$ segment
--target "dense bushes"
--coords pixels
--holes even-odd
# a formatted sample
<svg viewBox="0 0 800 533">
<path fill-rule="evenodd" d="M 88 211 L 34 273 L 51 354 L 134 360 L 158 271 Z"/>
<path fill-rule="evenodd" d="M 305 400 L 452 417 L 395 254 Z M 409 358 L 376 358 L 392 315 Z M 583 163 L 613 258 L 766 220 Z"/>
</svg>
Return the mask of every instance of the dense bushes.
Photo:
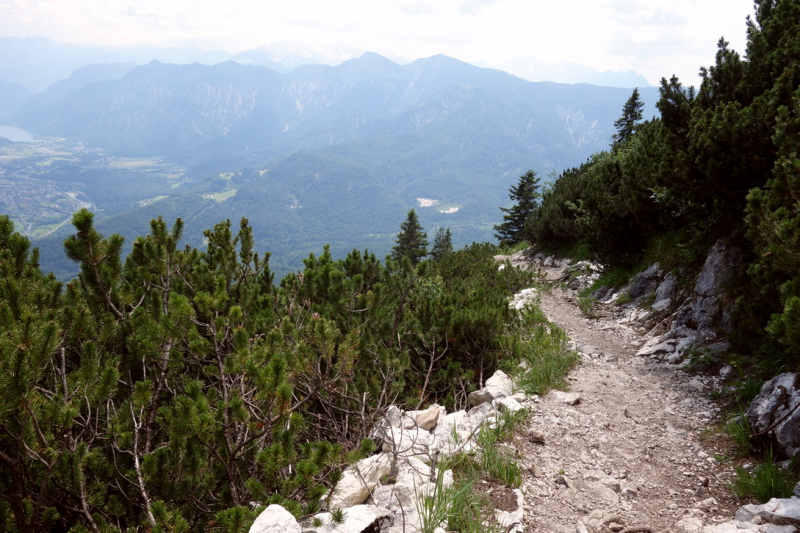
<svg viewBox="0 0 800 533">
<path fill-rule="evenodd" d="M 699 91 L 683 87 L 677 78 L 661 81 L 660 118 L 641 125 L 623 142 L 615 143 L 611 150 L 594 156 L 583 166 L 564 172 L 543 196 L 543 201 L 530 223 L 529 239 L 548 251 L 586 245 L 592 255 L 607 265 L 644 267 L 645 261 L 659 260 L 673 268 L 679 264 L 691 270 L 698 267 L 709 247 L 721 236 L 743 247 L 750 273 L 729 289 L 738 300 L 738 327 L 732 338 L 741 352 L 766 357 L 782 359 L 784 367 L 797 365 L 796 349 L 800 341 L 800 209 L 800 157 L 798 153 L 800 99 L 800 3 L 796 0 L 767 0 L 756 2 L 756 15 L 748 21 L 748 39 L 745 59 L 720 39 L 714 66 L 702 69 Z"/>
<path fill-rule="evenodd" d="M 84 210 L 73 217 L 76 233 L 64 243 L 70 258 L 80 263 L 81 277 L 65 286 L 40 272 L 27 239 L 14 232 L 8 217 L 0 217 L 0 464 L 0 529 L 7 531 L 117 531 L 143 528 L 155 531 L 242 531 L 255 515 L 250 502 L 281 503 L 299 516 L 315 512 L 344 464 L 374 449 L 368 433 L 374 417 L 393 402 L 412 407 L 434 400 L 453 408 L 465 406 L 466 396 L 497 368 L 503 355 L 518 357 L 507 296 L 529 282 L 528 275 L 515 269 L 497 270 L 493 246 L 476 244 L 415 267 L 408 260 L 379 262 L 373 254 L 355 252 L 335 261 L 327 250 L 306 259 L 304 271 L 286 276 L 276 288 L 266 258 L 254 253 L 252 230 L 245 219 L 236 230 L 226 221 L 205 232 L 207 250 L 177 247 L 183 230 L 180 220 L 170 229 L 162 219 L 152 221 L 150 234 L 133 242 L 133 251 L 123 262 L 121 237 L 103 238 L 94 228 L 92 215 Z"/>
</svg>

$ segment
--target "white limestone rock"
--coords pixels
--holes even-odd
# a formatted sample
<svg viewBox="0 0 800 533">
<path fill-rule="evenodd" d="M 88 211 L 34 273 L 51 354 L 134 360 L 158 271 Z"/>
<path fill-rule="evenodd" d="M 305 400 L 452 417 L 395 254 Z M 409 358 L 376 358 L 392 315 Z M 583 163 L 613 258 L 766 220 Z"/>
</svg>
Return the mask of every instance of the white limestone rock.
<svg viewBox="0 0 800 533">
<path fill-rule="evenodd" d="M 276 504 L 272 504 L 267 507 L 256 519 L 249 530 L 249 533 L 302 533 L 301 527 L 291 513 L 281 506 Z"/>
<path fill-rule="evenodd" d="M 758 516 L 767 521 L 774 521 L 787 518 L 789 519 L 800 520 L 800 499 L 794 498 L 788 498 L 784 499 L 778 498 L 773 498 L 765 504 L 759 505 L 753 504 L 745 505 L 736 512 L 735 519 L 744 522 L 751 522 L 754 516 Z"/>
<path fill-rule="evenodd" d="M 392 455 L 388 453 L 381 453 L 357 462 L 346 469 L 343 473 L 342 478 L 336 486 L 330 498 L 329 509 L 347 508 L 363 503 L 378 483 L 382 477 L 388 476 L 391 472 L 392 460 Z"/>
<path fill-rule="evenodd" d="M 409 429 L 416 427 L 425 430 L 430 430 L 437 424 L 439 417 L 446 413 L 446 409 L 438 404 L 434 404 L 425 410 L 411 411 L 406 412 L 403 418 L 403 427 Z"/>
<path fill-rule="evenodd" d="M 572 392 L 554 391 L 554 395 L 557 400 L 568 405 L 577 405 L 581 402 L 582 398 L 581 393 Z"/>
<path fill-rule="evenodd" d="M 390 510 L 384 508 L 368 505 L 357 505 L 344 510 L 344 521 L 338 524 L 331 521 L 331 513 L 321 513 L 315 516 L 322 524 L 321 526 L 314 526 L 310 524 L 302 529 L 302 533 L 361 533 L 365 531 L 382 531 L 394 522 L 392 514 Z"/>
<path fill-rule="evenodd" d="M 474 437 L 477 431 L 474 431 L 476 426 L 470 419 L 466 412 L 462 410 L 447 415 L 436 425 L 433 432 L 434 442 L 431 447 L 432 452 L 436 451 L 446 457 L 455 453 L 459 450 L 466 452 L 471 452 L 474 448 Z"/>
<path fill-rule="evenodd" d="M 676 341 L 672 340 L 668 340 L 651 346 L 644 347 L 637 352 L 636 356 L 650 356 L 656 354 L 666 353 L 670 353 L 674 352 L 675 348 Z"/>
<path fill-rule="evenodd" d="M 511 397 L 506 397 L 493 400 L 492 405 L 495 408 L 500 412 L 507 412 L 514 413 L 524 408 L 518 401 Z"/>
<path fill-rule="evenodd" d="M 486 380 L 485 385 L 482 389 L 472 392 L 468 398 L 470 405 L 477 406 L 483 403 L 487 403 L 499 398 L 512 396 L 514 394 L 513 383 L 510 377 L 502 371 L 498 369 L 490 378 Z"/>
<path fill-rule="evenodd" d="M 430 452 L 434 442 L 434 435 L 429 431 L 415 427 L 410 429 L 403 429 L 399 431 L 394 431 L 389 434 L 384 436 L 382 448 L 382 451 L 404 457 L 417 456 L 427 462 L 431 460 Z"/>
</svg>

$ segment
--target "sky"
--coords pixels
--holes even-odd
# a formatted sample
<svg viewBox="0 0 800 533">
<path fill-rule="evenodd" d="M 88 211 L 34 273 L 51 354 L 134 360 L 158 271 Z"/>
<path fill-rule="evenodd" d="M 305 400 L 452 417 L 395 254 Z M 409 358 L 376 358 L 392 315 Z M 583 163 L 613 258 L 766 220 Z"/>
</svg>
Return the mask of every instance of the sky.
<svg viewBox="0 0 800 533">
<path fill-rule="evenodd" d="M 744 53 L 746 17 L 754 11 L 750 0 L 450 0 L 0 0 L 0 37 L 44 36 L 60 42 L 117 46 L 146 44 L 218 49 L 234 53 L 251 48 L 276 46 L 325 56 L 332 65 L 370 50 L 402 62 L 441 53 L 480 66 L 500 65 L 520 58 L 553 63 L 576 63 L 600 70 L 623 71 L 633 69 L 655 86 L 661 78 L 675 74 L 686 84 L 696 84 L 699 66 L 713 64 L 717 41 L 724 36 L 738 52 Z"/>
</svg>

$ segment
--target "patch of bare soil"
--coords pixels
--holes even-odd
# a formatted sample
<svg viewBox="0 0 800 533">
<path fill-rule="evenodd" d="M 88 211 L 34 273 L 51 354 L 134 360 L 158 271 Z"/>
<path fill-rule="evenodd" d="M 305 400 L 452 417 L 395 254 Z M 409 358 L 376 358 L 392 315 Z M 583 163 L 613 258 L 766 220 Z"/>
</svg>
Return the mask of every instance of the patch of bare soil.
<svg viewBox="0 0 800 533">
<path fill-rule="evenodd" d="M 518 506 L 517 497 L 513 490 L 507 485 L 500 481 L 492 479 L 481 479 L 475 483 L 474 488 L 477 492 L 485 496 L 488 500 L 491 509 L 509 512 L 513 512 L 517 510 Z"/>
<path fill-rule="evenodd" d="M 525 531 L 571 533 L 642 530 L 678 532 L 700 532 L 703 526 L 729 520 L 740 503 L 726 488 L 734 476 L 732 463 L 718 460 L 725 455 L 727 443 L 717 435 L 719 409 L 708 399 L 707 383 L 699 378 L 665 365 L 653 364 L 635 355 L 644 340 L 640 333 L 618 322 L 613 305 L 599 309 L 600 318 L 587 319 L 581 313 L 574 296 L 557 288 L 541 294 L 541 306 L 549 319 L 567 332 L 584 358 L 568 377 L 571 392 L 580 394 L 580 401 L 552 392 L 540 399 L 524 433 L 516 437 L 524 475 Z"/>
</svg>

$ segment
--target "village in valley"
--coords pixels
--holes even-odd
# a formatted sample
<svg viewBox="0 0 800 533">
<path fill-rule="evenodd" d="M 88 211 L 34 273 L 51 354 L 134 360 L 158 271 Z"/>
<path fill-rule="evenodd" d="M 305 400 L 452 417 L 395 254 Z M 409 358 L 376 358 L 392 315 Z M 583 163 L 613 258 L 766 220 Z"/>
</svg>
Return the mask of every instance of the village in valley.
<svg viewBox="0 0 800 533">
<path fill-rule="evenodd" d="M 163 162 L 160 158 L 148 157 L 144 158 L 109 156 L 100 148 L 89 147 L 82 143 L 55 137 L 43 137 L 31 142 L 5 142 L 0 145 L 0 210 L 11 218 L 17 231 L 32 238 L 45 237 L 69 222 L 73 213 L 82 208 L 103 211 L 104 206 L 92 198 L 94 182 L 104 173 L 147 174 L 160 180 L 167 189 L 174 189 L 183 184 L 185 169 Z M 137 198 L 128 200 L 131 206 L 146 204 L 166 197 L 158 194 L 152 198 Z"/>
</svg>

